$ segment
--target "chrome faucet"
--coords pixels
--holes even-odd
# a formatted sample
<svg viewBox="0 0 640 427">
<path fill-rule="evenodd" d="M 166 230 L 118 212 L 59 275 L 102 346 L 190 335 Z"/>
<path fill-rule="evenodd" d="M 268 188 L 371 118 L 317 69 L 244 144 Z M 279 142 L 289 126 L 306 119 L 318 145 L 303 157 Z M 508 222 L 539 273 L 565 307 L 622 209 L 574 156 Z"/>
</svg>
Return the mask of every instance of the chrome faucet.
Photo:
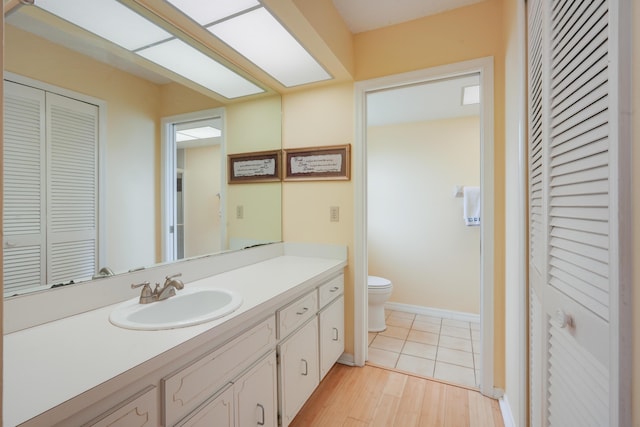
<svg viewBox="0 0 640 427">
<path fill-rule="evenodd" d="M 171 276 L 167 276 L 163 285 L 162 289 L 159 289 L 159 285 L 157 283 L 154 292 L 158 301 L 166 299 L 176 295 L 175 289 L 180 290 L 184 288 L 184 285 L 182 281 L 176 278 L 181 276 L 181 273 L 178 273 Z"/>
<path fill-rule="evenodd" d="M 182 281 L 176 278 L 181 276 L 181 272 L 165 278 L 165 283 L 161 289 L 159 283 L 156 283 L 155 289 L 152 291 L 148 281 L 138 284 L 132 284 L 131 288 L 143 287 L 139 300 L 140 305 L 164 300 L 176 295 L 175 289 L 180 290 L 184 288 L 184 285 Z"/>
</svg>

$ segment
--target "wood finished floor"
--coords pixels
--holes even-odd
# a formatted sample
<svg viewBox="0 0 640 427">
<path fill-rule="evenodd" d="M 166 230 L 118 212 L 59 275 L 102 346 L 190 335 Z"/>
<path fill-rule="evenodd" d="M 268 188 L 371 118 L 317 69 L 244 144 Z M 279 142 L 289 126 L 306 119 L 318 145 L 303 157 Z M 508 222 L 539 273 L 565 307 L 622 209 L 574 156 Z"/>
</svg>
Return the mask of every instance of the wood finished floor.
<svg viewBox="0 0 640 427">
<path fill-rule="evenodd" d="M 498 401 L 482 396 L 479 392 L 383 368 L 367 365 L 361 368 L 336 364 L 321 383 L 290 425 L 291 427 L 376 426 L 386 427 L 390 426 L 405 427 L 417 426 L 424 427 L 504 427 Z"/>
</svg>

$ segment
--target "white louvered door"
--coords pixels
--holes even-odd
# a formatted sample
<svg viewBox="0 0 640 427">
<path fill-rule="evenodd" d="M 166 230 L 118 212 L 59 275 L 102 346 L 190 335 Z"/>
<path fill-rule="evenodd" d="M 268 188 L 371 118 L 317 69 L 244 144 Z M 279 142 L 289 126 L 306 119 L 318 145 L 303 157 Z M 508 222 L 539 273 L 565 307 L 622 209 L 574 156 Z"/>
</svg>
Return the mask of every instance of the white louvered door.
<svg viewBox="0 0 640 427">
<path fill-rule="evenodd" d="M 615 149 L 616 140 L 611 137 L 617 119 L 611 112 L 615 97 L 609 82 L 616 73 L 609 52 L 613 49 L 610 24 L 610 10 L 614 1 L 529 0 L 527 5 L 528 21 L 529 160 L 530 294 L 530 422 L 532 426 L 589 427 L 617 426 L 618 408 L 610 397 L 618 386 L 618 379 L 610 374 L 617 360 L 617 322 L 611 322 L 611 304 L 618 296 L 617 254 L 618 228 L 615 209 L 610 206 L 617 200 Z"/>
<path fill-rule="evenodd" d="M 4 269 L 3 273 L 4 295 L 12 295 L 24 288 L 41 285 L 46 281 L 45 248 L 46 235 L 45 186 L 45 166 L 46 160 L 44 147 L 45 133 L 45 123 L 43 119 L 45 110 L 45 96 L 43 91 L 5 81 L 4 86 L 4 170 L 3 255 Z"/>
<path fill-rule="evenodd" d="M 75 278 L 89 277 L 96 272 L 97 240 L 97 158 L 98 112 L 96 106 L 47 92 L 46 98 L 47 124 L 47 149 L 48 167 L 47 194 L 48 217 L 47 226 L 47 267 L 49 283 L 65 282 Z"/>
<path fill-rule="evenodd" d="M 97 145 L 98 131 L 98 106 L 46 92 L 40 89 L 5 81 L 4 146 L 5 179 L 4 184 L 4 295 L 13 295 L 27 289 L 38 289 L 47 284 L 55 284 L 93 275 L 96 271 L 98 219 L 97 215 L 98 159 Z"/>
</svg>

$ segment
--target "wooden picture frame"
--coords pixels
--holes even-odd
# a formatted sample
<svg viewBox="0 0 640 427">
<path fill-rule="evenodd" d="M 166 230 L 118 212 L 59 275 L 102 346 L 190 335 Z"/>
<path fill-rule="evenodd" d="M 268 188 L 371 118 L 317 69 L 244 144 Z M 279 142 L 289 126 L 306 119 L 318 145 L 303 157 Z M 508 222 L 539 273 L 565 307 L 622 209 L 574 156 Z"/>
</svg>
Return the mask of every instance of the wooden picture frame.
<svg viewBox="0 0 640 427">
<path fill-rule="evenodd" d="M 281 150 L 272 150 L 269 151 L 233 154 L 228 155 L 228 184 L 281 181 Z"/>
<path fill-rule="evenodd" d="M 285 174 L 283 179 L 286 181 L 297 180 L 350 180 L 350 144 L 345 145 L 341 145 L 292 149 L 283 150 L 286 164 L 284 171 Z"/>
</svg>

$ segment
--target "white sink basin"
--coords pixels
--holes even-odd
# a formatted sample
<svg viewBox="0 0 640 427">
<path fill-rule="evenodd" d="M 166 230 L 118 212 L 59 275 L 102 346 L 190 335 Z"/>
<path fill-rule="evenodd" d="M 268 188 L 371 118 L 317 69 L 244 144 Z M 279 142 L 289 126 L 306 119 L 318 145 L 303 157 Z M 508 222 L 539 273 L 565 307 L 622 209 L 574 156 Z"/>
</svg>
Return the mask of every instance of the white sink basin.
<svg viewBox="0 0 640 427">
<path fill-rule="evenodd" d="M 226 316 L 236 310 L 242 303 L 242 297 L 237 293 L 223 289 L 189 289 L 177 291 L 176 295 L 165 300 L 141 305 L 138 298 L 127 301 L 119 305 L 111 312 L 109 320 L 115 325 L 123 328 L 141 330 L 155 330 L 179 328 L 199 324 Z"/>
</svg>

